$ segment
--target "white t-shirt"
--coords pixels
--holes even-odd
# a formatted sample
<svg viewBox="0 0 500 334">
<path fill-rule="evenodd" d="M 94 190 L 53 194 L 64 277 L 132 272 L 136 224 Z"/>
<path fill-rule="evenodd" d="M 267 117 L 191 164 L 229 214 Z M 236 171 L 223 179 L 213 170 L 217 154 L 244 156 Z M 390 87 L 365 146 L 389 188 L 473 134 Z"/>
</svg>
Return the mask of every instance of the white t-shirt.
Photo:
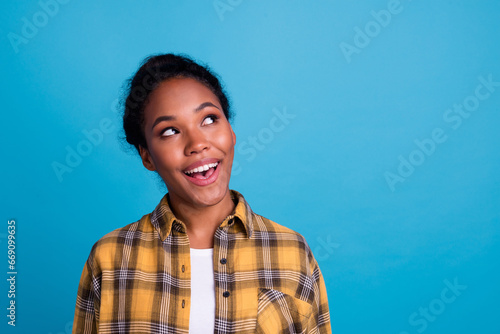
<svg viewBox="0 0 500 334">
<path fill-rule="evenodd" d="M 189 334 L 202 334 L 214 332 L 215 312 L 215 292 L 213 262 L 213 248 L 205 249 L 190 249 L 191 266 L 191 302 L 189 326 Z"/>
</svg>

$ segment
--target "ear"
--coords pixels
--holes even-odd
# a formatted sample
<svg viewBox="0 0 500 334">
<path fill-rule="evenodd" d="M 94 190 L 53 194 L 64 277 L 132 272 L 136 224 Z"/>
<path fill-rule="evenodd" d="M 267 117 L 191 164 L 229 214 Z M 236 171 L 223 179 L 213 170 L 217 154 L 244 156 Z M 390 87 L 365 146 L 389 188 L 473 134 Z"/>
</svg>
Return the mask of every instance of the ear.
<svg viewBox="0 0 500 334">
<path fill-rule="evenodd" d="M 140 154 L 143 164 L 147 170 L 154 171 L 156 170 L 154 162 L 148 150 L 139 145 Z"/>
</svg>

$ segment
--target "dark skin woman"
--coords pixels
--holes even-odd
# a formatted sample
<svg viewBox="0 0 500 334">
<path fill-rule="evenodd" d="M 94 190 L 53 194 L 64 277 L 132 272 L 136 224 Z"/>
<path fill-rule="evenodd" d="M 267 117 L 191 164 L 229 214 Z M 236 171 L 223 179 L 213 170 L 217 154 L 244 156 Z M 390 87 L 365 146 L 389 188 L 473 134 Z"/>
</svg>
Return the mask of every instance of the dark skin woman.
<svg viewBox="0 0 500 334">
<path fill-rule="evenodd" d="M 214 333 L 331 333 L 328 303 L 325 284 L 319 267 L 304 237 L 298 233 L 253 212 L 242 194 L 229 188 L 236 138 L 230 123 L 231 115 L 228 99 L 216 75 L 207 68 L 184 56 L 166 54 L 147 58 L 129 81 L 124 103 L 123 126 L 126 140 L 138 153 L 144 166 L 160 176 L 168 190 L 154 210 L 137 221 L 108 233 L 94 244 L 83 269 L 77 295 L 73 333 L 193 333 L 197 334 Z"/>
</svg>

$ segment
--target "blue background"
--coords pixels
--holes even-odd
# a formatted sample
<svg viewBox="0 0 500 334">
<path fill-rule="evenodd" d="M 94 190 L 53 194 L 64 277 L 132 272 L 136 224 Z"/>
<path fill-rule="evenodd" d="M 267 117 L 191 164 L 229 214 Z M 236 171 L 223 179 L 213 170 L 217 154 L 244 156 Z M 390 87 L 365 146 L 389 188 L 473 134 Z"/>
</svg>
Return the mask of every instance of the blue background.
<svg viewBox="0 0 500 334">
<path fill-rule="evenodd" d="M 500 82 L 500 1 L 408 1 L 330 1 L 272 1 L 226 0 L 214 1 L 67 1 L 56 8 L 41 5 L 51 0 L 17 2 L 9 0 L 0 2 L 1 73 L 0 92 L 2 104 L 0 241 L 3 277 L 0 281 L 1 331 L 9 333 L 70 333 L 79 279 L 92 244 L 106 233 L 137 220 L 153 210 L 165 192 L 154 175 L 143 167 L 138 157 L 119 146 L 120 115 L 115 106 L 125 79 L 134 73 L 143 57 L 160 52 L 186 53 L 207 64 L 221 76 L 232 99 L 236 115 L 233 125 L 238 142 L 231 188 L 241 191 L 256 212 L 303 234 L 317 258 L 326 281 L 334 333 L 499 333 L 500 257 L 500 185 L 499 124 L 500 86 L 485 87 L 480 78 Z M 7 220 L 16 219 L 17 246 L 16 327 L 7 326 Z M 83 132 L 98 129 L 103 120 L 113 127 L 71 170 L 57 177 L 53 163 L 66 164 L 68 149 L 82 149 L 86 138 Z M 448 109 L 465 102 L 472 111 L 465 117 Z M 276 111 L 292 115 L 285 122 L 276 118 Z M 441 128 L 440 143 L 433 139 L 433 130 Z M 454 295 L 447 283 L 461 286 Z M 428 143 L 423 150 L 414 141 Z M 31 31 L 23 26 L 37 23 Z M 419 314 L 429 308 L 429 317 Z M 482 99 L 474 97 L 478 88 Z"/>
</svg>

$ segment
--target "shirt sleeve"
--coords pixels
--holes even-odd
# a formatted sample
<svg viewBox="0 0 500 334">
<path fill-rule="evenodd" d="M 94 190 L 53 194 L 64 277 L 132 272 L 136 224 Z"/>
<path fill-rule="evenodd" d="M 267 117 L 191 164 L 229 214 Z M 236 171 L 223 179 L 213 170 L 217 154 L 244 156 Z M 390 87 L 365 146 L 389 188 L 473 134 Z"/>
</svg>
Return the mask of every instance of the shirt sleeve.
<svg viewBox="0 0 500 334">
<path fill-rule="evenodd" d="M 314 295 L 315 297 L 312 308 L 312 312 L 305 332 L 309 334 L 317 333 L 326 334 L 330 334 L 332 333 L 327 295 L 325 283 L 320 269 L 315 259 L 312 260 L 312 272 Z"/>
<path fill-rule="evenodd" d="M 93 274 L 91 263 L 92 259 L 91 255 L 86 262 L 82 273 L 78 289 L 74 319 L 72 331 L 73 334 L 90 334 L 97 333 L 99 314 L 99 300 L 95 282 L 98 282 Z"/>
</svg>

